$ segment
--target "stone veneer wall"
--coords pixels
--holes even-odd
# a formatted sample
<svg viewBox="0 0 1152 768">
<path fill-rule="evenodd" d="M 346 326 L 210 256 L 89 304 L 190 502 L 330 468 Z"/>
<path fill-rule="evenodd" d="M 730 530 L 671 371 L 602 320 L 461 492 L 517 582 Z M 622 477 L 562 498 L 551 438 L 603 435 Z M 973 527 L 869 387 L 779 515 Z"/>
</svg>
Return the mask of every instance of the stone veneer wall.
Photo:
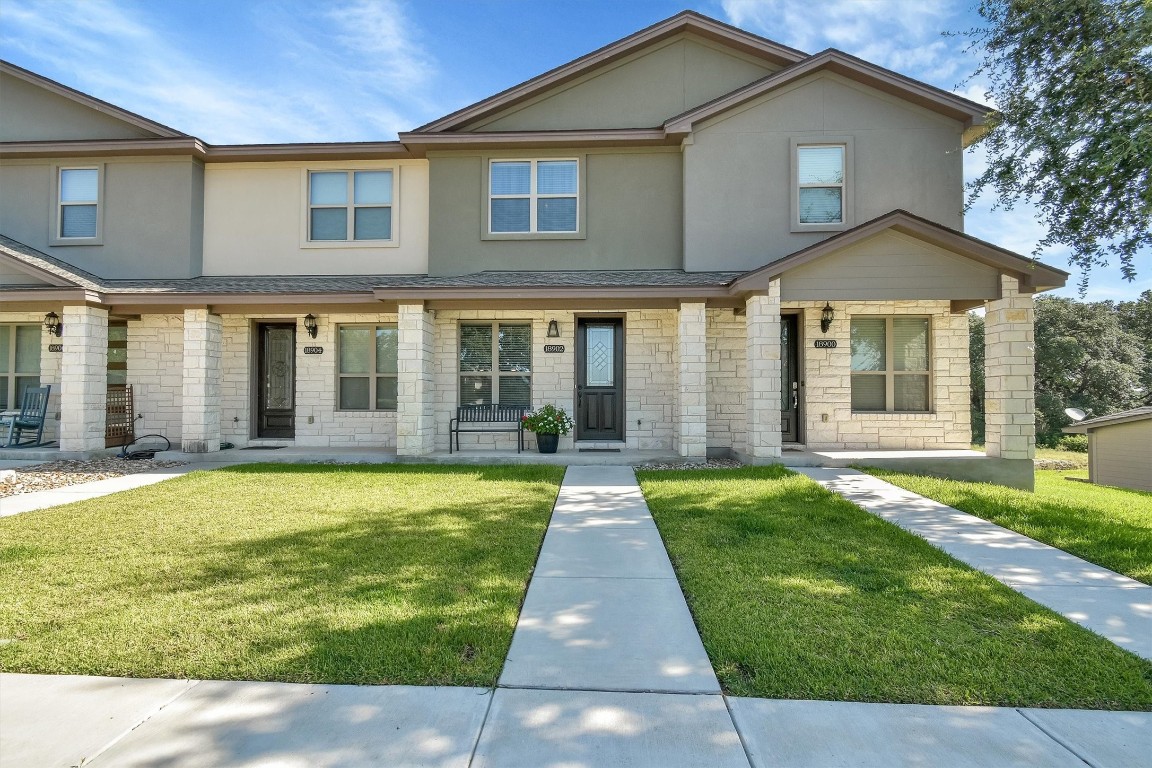
<svg viewBox="0 0 1152 768">
<path fill-rule="evenodd" d="M 45 442 L 57 440 L 59 435 L 60 407 L 60 373 L 62 353 L 49 351 L 49 345 L 62 343 L 64 339 L 53 336 L 42 330 L 41 334 L 40 373 L 40 385 L 51 385 L 49 404 L 43 438 Z M 46 312 L 0 312 L 0 324 L 42 325 Z M 14 410 L 20 408 L 20 402 L 10 404 L 9 408 Z"/>
<path fill-rule="evenodd" d="M 533 338 L 533 366 L 532 381 L 533 407 L 553 402 L 575 416 L 575 336 L 577 315 L 590 316 L 598 313 L 575 310 L 554 311 L 482 310 L 441 310 L 436 313 L 434 372 L 436 450 L 448 449 L 448 425 L 458 403 L 458 327 L 461 322 L 486 321 L 531 322 Z M 672 450 L 676 415 L 678 366 L 675 356 L 677 340 L 678 315 L 676 310 L 637 310 L 624 313 L 600 313 L 607 317 L 625 315 L 625 441 L 627 448 Z M 515 435 L 494 433 L 461 436 L 461 449 L 515 448 Z M 559 338 L 547 338 L 548 321 L 557 320 L 561 334 Z M 571 449 L 574 443 L 574 433 L 560 440 L 560 450 Z M 544 353 L 544 344 L 564 345 L 564 353 Z M 534 447 L 534 439 L 529 434 L 527 446 Z"/>
<path fill-rule="evenodd" d="M 707 340 L 708 378 L 707 395 L 708 417 L 708 449 L 712 455 L 725 455 L 729 449 L 742 454 L 745 450 L 745 439 L 747 383 L 746 323 L 744 316 L 736 316 L 733 309 L 708 309 L 707 314 Z"/>
<path fill-rule="evenodd" d="M 873 301 L 869 302 L 831 302 L 836 319 L 826 335 L 820 332 L 820 316 L 824 302 L 784 302 L 782 310 L 802 308 L 801 358 L 805 374 L 804 443 L 810 449 L 957 449 L 970 447 L 970 380 L 968 319 L 965 313 L 951 314 L 948 301 Z M 849 334 L 850 318 L 855 315 L 925 315 L 930 317 L 933 413 L 851 413 L 851 354 Z M 839 343 L 835 349 L 815 349 L 811 341 L 818 338 L 836 339 Z"/>
<path fill-rule="evenodd" d="M 161 434 L 171 441 L 174 449 L 179 449 L 182 431 L 184 315 L 142 315 L 139 320 L 129 320 L 127 324 L 127 382 L 132 388 L 135 413 L 144 417 L 134 422 L 135 435 Z"/>
</svg>

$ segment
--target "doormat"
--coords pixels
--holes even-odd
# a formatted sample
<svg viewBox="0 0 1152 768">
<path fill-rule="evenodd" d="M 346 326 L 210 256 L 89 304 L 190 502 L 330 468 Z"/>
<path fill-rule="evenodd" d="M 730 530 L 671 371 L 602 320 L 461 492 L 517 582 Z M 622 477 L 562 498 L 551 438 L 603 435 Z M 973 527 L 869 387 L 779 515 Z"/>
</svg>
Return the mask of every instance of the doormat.
<svg viewBox="0 0 1152 768">
<path fill-rule="evenodd" d="M 578 452 L 602 452 L 617 453 L 621 452 L 621 449 L 617 448 L 580 448 Z"/>
<path fill-rule="evenodd" d="M 250 446 L 244 448 L 238 449 L 243 451 L 258 450 L 276 450 L 284 448 L 286 446 Z"/>
</svg>

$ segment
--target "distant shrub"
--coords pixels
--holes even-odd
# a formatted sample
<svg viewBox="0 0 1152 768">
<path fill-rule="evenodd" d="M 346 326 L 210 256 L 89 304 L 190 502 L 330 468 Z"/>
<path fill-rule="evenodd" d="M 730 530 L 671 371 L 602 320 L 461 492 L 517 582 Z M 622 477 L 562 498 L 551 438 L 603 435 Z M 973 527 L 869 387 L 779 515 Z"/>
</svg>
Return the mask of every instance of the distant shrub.
<svg viewBox="0 0 1152 768">
<path fill-rule="evenodd" d="M 1088 439 L 1087 435 L 1078 435 L 1065 435 L 1059 439 L 1057 447 L 1062 450 L 1081 453 L 1087 453 L 1088 449 Z"/>
</svg>

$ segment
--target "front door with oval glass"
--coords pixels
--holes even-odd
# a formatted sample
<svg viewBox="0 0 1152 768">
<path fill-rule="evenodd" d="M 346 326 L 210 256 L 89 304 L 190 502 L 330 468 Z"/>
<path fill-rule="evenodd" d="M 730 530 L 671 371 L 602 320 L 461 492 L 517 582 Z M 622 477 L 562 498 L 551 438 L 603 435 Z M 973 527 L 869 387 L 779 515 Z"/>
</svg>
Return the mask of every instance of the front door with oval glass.
<svg viewBox="0 0 1152 768">
<path fill-rule="evenodd" d="M 624 371 L 623 320 L 618 318 L 599 319 L 583 318 L 578 320 L 576 365 L 577 375 L 576 440 L 604 440 L 619 441 L 624 439 Z"/>
<path fill-rule="evenodd" d="M 261 324 L 258 328 L 257 432 L 258 438 L 294 438 L 295 334 L 295 324 Z"/>
</svg>

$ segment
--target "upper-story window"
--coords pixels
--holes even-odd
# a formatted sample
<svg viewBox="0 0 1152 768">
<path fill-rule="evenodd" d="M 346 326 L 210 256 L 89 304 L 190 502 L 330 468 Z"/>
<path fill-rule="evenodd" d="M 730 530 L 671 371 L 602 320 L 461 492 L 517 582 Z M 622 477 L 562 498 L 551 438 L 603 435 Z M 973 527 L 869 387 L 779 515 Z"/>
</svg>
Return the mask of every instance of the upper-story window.
<svg viewBox="0 0 1152 768">
<path fill-rule="evenodd" d="M 542 159 L 538 160 L 491 160 L 489 168 L 489 232 L 493 234 L 536 233 L 577 233 L 579 229 L 579 161 L 575 159 Z"/>
<path fill-rule="evenodd" d="M 61 241 L 76 240 L 92 240 L 98 237 L 100 196 L 100 169 L 95 167 L 83 168 L 60 168 L 58 180 L 58 208 L 56 239 Z"/>
<path fill-rule="evenodd" d="M 309 173 L 309 206 L 308 241 L 393 241 L 394 174 L 392 170 L 371 170 L 367 171 L 313 171 Z"/>
<path fill-rule="evenodd" d="M 794 231 L 832 231 L 844 229 L 852 225 L 851 162 L 851 141 L 846 140 L 823 140 L 819 142 L 793 141 L 793 151 L 792 226 Z"/>
</svg>

